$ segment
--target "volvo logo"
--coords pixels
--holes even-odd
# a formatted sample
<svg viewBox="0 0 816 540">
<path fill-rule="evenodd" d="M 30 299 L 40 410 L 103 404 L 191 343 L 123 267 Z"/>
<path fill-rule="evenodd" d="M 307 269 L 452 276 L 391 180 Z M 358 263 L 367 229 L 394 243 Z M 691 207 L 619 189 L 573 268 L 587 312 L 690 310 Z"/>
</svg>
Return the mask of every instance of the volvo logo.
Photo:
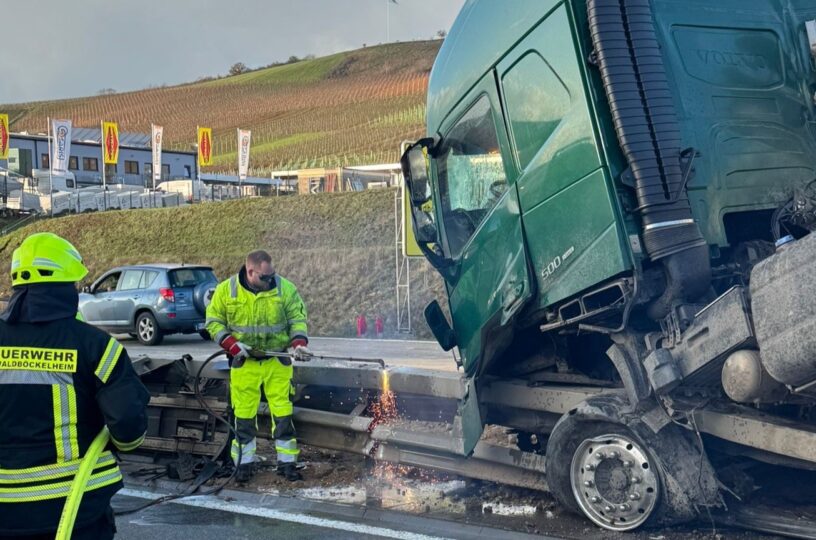
<svg viewBox="0 0 816 540">
<path fill-rule="evenodd" d="M 757 71 L 768 69 L 768 63 L 764 56 L 754 54 L 750 54 L 709 49 L 697 49 L 696 53 L 700 61 L 709 65 L 713 64 L 721 66 L 730 66 L 744 68 Z"/>
</svg>

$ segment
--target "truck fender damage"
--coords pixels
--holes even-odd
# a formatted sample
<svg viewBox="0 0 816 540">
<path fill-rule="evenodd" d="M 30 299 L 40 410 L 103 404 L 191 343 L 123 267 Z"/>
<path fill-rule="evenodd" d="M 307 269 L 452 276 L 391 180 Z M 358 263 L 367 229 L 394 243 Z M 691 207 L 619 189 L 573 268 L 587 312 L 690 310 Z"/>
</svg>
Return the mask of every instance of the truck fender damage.
<svg viewBox="0 0 816 540">
<path fill-rule="evenodd" d="M 690 521 L 706 514 L 706 509 L 724 506 L 715 472 L 706 455 L 702 453 L 696 434 L 670 421 L 660 406 L 652 400 L 641 402 L 640 406 L 632 407 L 622 392 L 604 394 L 590 398 L 562 416 L 551 433 L 546 452 L 548 482 L 558 498 L 556 491 L 569 482 L 569 471 L 573 451 L 583 438 L 581 433 L 592 424 L 604 424 L 625 428 L 646 448 L 658 467 L 662 482 L 662 504 L 651 523 L 665 525 Z"/>
</svg>

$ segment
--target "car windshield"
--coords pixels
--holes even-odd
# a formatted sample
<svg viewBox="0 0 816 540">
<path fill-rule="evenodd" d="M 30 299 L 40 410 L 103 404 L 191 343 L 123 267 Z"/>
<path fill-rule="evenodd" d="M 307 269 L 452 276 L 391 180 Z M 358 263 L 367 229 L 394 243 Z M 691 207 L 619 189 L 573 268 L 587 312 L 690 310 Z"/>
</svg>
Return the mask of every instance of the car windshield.
<svg viewBox="0 0 816 540">
<path fill-rule="evenodd" d="M 215 275 L 212 269 L 208 268 L 185 268 L 170 271 L 168 275 L 171 286 L 175 288 L 182 287 L 194 287 L 205 282 L 216 281 Z"/>
</svg>

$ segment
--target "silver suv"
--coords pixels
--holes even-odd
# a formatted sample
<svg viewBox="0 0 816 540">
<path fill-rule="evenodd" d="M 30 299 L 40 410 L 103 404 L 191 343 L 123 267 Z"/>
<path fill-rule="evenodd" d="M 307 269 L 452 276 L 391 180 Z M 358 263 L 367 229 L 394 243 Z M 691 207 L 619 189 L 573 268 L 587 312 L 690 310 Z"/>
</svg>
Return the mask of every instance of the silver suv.
<svg viewBox="0 0 816 540">
<path fill-rule="evenodd" d="M 105 273 L 90 286 L 85 288 L 79 298 L 79 310 L 86 322 L 112 333 L 128 333 L 146 345 L 158 345 L 166 334 L 198 332 L 204 339 L 209 339 L 204 324 L 206 307 L 217 284 L 216 277 L 211 267 L 177 264 L 147 264 L 115 268 Z"/>
</svg>

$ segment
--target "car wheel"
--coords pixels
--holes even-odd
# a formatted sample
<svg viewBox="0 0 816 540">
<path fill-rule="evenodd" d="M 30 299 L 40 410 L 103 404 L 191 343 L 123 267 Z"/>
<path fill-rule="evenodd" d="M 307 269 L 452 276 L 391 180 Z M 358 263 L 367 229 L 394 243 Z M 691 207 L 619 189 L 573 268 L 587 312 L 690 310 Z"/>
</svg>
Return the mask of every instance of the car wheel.
<svg viewBox="0 0 816 540">
<path fill-rule="evenodd" d="M 136 336 L 140 343 L 151 346 L 160 344 L 163 338 L 163 333 L 152 313 L 148 312 L 144 312 L 139 314 L 136 321 Z"/>
</svg>

